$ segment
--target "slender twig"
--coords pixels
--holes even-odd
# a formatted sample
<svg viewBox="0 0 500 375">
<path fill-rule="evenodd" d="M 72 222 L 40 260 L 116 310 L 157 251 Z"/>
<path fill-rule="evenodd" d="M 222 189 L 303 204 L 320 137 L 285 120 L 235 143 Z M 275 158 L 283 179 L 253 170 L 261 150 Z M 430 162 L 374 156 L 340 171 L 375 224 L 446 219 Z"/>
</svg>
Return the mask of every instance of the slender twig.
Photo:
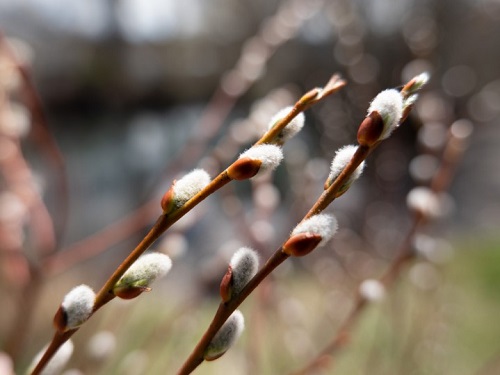
<svg viewBox="0 0 500 375">
<path fill-rule="evenodd" d="M 180 375 L 185 375 L 189 374 L 197 368 L 204 360 L 204 351 L 215 335 L 227 319 L 264 279 L 289 257 L 282 250 L 281 246 L 267 261 L 264 265 L 248 283 L 241 292 L 228 302 L 221 302 L 217 311 L 210 325 L 190 355 L 186 360 L 177 374 Z M 321 212 L 334 200 L 336 194 L 352 173 L 359 165 L 369 153 L 364 147 L 360 147 L 349 164 L 330 187 L 329 189 L 325 190 L 311 210 L 307 213 L 303 220 Z"/>
<path fill-rule="evenodd" d="M 292 374 L 295 375 L 305 375 L 320 367 L 324 367 L 331 362 L 331 358 L 341 349 L 347 344 L 350 333 L 355 326 L 365 308 L 369 302 L 358 293 L 355 299 L 354 306 L 349 314 L 337 330 L 337 334 L 333 339 L 316 357 L 300 370 Z M 421 227 L 426 223 L 428 218 L 420 212 L 415 212 L 412 224 L 402 243 L 396 252 L 396 256 L 379 280 L 387 289 L 394 285 L 407 263 L 414 259 L 413 242 L 415 236 Z M 431 189 L 436 193 L 446 190 L 450 184 L 457 166 L 465 149 L 465 138 L 455 135 L 451 130 L 448 141 L 443 153 L 442 162 L 439 169 L 434 176 L 430 184 Z"/>
<path fill-rule="evenodd" d="M 118 281 L 133 263 L 171 226 L 203 200 L 231 181 L 231 179 L 225 170 L 212 180 L 208 185 L 189 200 L 180 208 L 171 212 L 162 214 L 153 227 L 138 245 L 120 265 L 116 269 L 96 295 L 93 308 L 93 314 L 103 306 L 114 298 L 113 288 Z M 273 128 L 264 135 L 255 145 L 261 144 L 263 139 L 267 141 L 273 140 L 295 116 L 306 109 L 322 100 L 337 91 L 345 85 L 345 81 L 341 79 L 338 75 L 334 75 L 327 84 L 324 89 L 315 89 L 304 95 L 295 105 L 289 114 L 276 123 Z M 76 328 L 54 336 L 53 340 L 39 362 L 32 374 L 33 375 L 38 375 L 55 353 L 60 346 L 79 330 Z M 267 274 L 261 275 L 264 279 Z M 277 265 L 269 271 L 270 273 Z M 278 264 L 284 260 L 283 258 Z M 244 295 L 244 291 L 240 294 Z M 227 319 L 228 315 L 223 320 Z"/>
<path fill-rule="evenodd" d="M 282 251 L 281 246 L 268 260 L 252 279 L 248 283 L 241 292 L 228 302 L 221 302 L 217 311 L 210 325 L 190 355 L 186 360 L 177 374 L 180 375 L 185 375 L 189 374 L 197 368 L 204 360 L 204 351 L 220 328 L 227 319 L 236 309 L 253 291 L 262 281 L 282 263 L 286 260 L 289 256 Z M 338 192 L 354 171 L 368 155 L 375 145 L 371 148 L 360 146 L 355 154 L 343 171 L 327 190 L 325 190 L 309 212 L 304 216 L 303 221 L 323 211 L 335 198 Z M 308 94 L 312 95 L 313 90 Z"/>
<path fill-rule="evenodd" d="M 58 236 L 54 222 L 38 190 L 31 182 L 32 171 L 22 153 L 20 139 L 8 139 L 15 147 L 15 151 L 0 166 L 5 181 L 12 191 L 21 197 L 29 210 L 29 233 L 33 238 L 32 242 L 36 245 L 36 253 L 30 260 L 21 248 L 12 254 L 20 255 L 25 258 L 29 274 L 29 278 L 20 291 L 20 300 L 17 313 L 5 341 L 6 350 L 15 360 L 22 351 L 23 344 L 30 326 L 31 319 L 44 276 L 38 261 L 45 255 L 56 252 Z M 37 94 L 28 69 L 18 57 L 4 37 L 0 32 L 0 48 L 22 79 L 21 88 L 24 101 L 30 113 L 33 126 L 32 134 L 40 144 L 57 170 L 59 179 L 58 190 L 61 206 L 59 210 L 62 214 L 67 206 L 67 187 L 63 159 L 55 141 L 50 135 L 41 102 Z M 2 107 L 8 109 L 7 96 L 1 95 Z M 64 226 L 60 226 L 59 236 L 64 230 Z M 66 218 L 62 218 L 60 222 L 66 222 Z M 21 193 L 22 188 L 26 189 Z"/>
<path fill-rule="evenodd" d="M 206 349 L 215 335 L 219 330 L 227 319 L 236 309 L 268 275 L 289 257 L 282 250 L 280 246 L 276 251 L 243 289 L 242 291 L 227 302 L 221 302 L 217 311 L 208 328 L 189 356 L 178 371 L 177 375 L 187 375 L 194 371 L 204 360 L 204 354 Z M 303 221 L 325 210 L 341 193 L 339 193 L 355 170 L 380 143 L 380 140 L 370 145 L 359 145 L 350 161 L 329 187 L 325 190 L 301 221 Z M 290 113 L 290 116 L 295 110 L 307 108 L 312 105 L 324 95 L 328 95 L 330 90 L 335 91 L 340 81 L 339 77 L 333 76 L 325 88 L 321 89 L 313 89 L 302 97 Z M 407 106 L 404 115 L 399 121 L 400 124 L 405 120 L 411 110 L 411 106 Z M 402 91 L 411 89 L 413 83 L 409 82 L 403 87 Z M 262 140 L 256 143 L 262 142 L 266 142 Z M 274 135 L 268 137 L 273 138 Z M 266 139 L 266 135 L 262 138 Z"/>
<path fill-rule="evenodd" d="M 30 111 L 33 128 L 31 136 L 37 141 L 57 172 L 57 186 L 58 208 L 57 206 L 58 219 L 54 226 L 57 231 L 56 236 L 56 240 L 60 240 L 65 231 L 67 220 L 68 198 L 68 182 L 64 159 L 62 154 L 56 141 L 50 132 L 43 105 L 31 76 L 29 68 L 21 61 L 18 58 L 0 31 L 0 45 L 9 58 L 14 64 L 20 74 L 23 83 L 22 92 L 25 103 Z M 58 247 L 54 246 L 47 250 L 47 253 L 54 252 Z"/>
<path fill-rule="evenodd" d="M 106 249 L 127 239 L 131 234 L 136 232 L 145 225 L 158 211 L 158 199 L 156 198 L 149 201 L 131 213 L 121 218 L 117 221 L 105 227 L 101 230 L 63 249 L 59 252 L 50 255 L 43 259 L 43 267 L 48 275 L 52 276 L 60 273 L 75 265 L 102 253 Z"/>
</svg>

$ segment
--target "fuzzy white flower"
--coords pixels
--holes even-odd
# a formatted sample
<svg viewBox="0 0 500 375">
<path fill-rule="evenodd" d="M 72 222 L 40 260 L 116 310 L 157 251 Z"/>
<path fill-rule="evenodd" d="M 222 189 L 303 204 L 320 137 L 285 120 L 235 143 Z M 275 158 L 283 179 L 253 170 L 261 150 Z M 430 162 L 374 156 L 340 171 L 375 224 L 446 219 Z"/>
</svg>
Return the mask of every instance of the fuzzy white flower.
<svg viewBox="0 0 500 375">
<path fill-rule="evenodd" d="M 400 92 L 394 89 L 388 89 L 379 93 L 373 100 L 368 110 L 368 115 L 375 111 L 381 116 L 384 124 L 383 130 L 379 138 L 381 140 L 388 138 L 394 129 L 398 126 L 403 114 L 403 98 Z"/>
<path fill-rule="evenodd" d="M 277 137 L 280 143 L 283 143 L 287 141 L 297 134 L 303 127 L 305 122 L 305 115 L 301 112 L 291 120 L 280 132 Z M 291 105 L 282 109 L 277 113 L 273 116 L 268 126 L 268 130 L 271 130 L 277 123 L 288 115 L 293 108 Z"/>
<path fill-rule="evenodd" d="M 247 247 L 242 247 L 231 257 L 230 265 L 232 269 L 232 289 L 233 293 L 238 294 L 244 287 L 253 276 L 257 273 L 259 265 L 259 260 L 258 255 L 255 250 L 251 249 Z"/>
<path fill-rule="evenodd" d="M 67 329 L 72 329 L 77 327 L 84 323 L 90 316 L 93 309 L 95 298 L 95 294 L 93 290 L 86 285 L 81 285 L 74 288 L 68 293 L 65 296 L 61 305 L 61 308 L 64 312 L 66 323 L 65 325 Z"/>
<path fill-rule="evenodd" d="M 117 345 L 115 336 L 112 332 L 103 330 L 95 334 L 88 340 L 87 347 L 87 353 L 89 357 L 95 360 L 100 361 L 112 355 L 115 350 Z"/>
<path fill-rule="evenodd" d="M 330 173 L 326 182 L 326 186 L 330 186 L 345 168 L 352 158 L 357 150 L 357 146 L 352 145 L 348 145 L 341 148 L 336 152 L 335 156 L 332 161 L 330 169 Z M 365 165 L 364 160 L 355 170 L 341 188 L 340 187 L 339 193 L 345 192 L 355 180 L 359 178 L 361 175 Z"/>
<path fill-rule="evenodd" d="M 63 344 L 48 363 L 44 369 L 40 373 L 40 375 L 55 375 L 59 374 L 63 368 L 68 362 L 72 354 L 73 354 L 74 346 L 70 339 Z M 46 345 L 33 359 L 28 372 L 29 374 L 33 371 L 45 352 L 48 346 Z"/>
<path fill-rule="evenodd" d="M 374 279 L 367 279 L 362 282 L 359 287 L 359 292 L 362 297 L 367 300 L 373 302 L 379 301 L 384 298 L 385 294 L 385 288 L 383 284 L 379 281 Z"/>
<path fill-rule="evenodd" d="M 430 78 L 430 74 L 428 72 L 424 72 L 412 78 L 412 81 L 414 81 L 413 85 L 412 85 L 410 94 L 412 94 L 419 90 L 425 85 L 426 85 Z"/>
<path fill-rule="evenodd" d="M 242 153 L 239 157 L 239 159 L 247 158 L 261 162 L 260 168 L 258 173 L 269 171 L 273 170 L 279 165 L 283 158 L 283 154 L 281 148 L 278 146 L 270 144 L 262 144 L 260 145 L 254 146 Z"/>
<path fill-rule="evenodd" d="M 215 360 L 224 354 L 237 340 L 243 331 L 244 329 L 244 318 L 242 314 L 239 310 L 235 310 L 215 335 L 205 351 L 204 356 L 205 360 Z"/>
<path fill-rule="evenodd" d="M 303 233 L 309 233 L 320 236 L 321 240 L 317 246 L 317 247 L 324 246 L 331 238 L 336 232 L 338 228 L 338 224 L 337 220 L 334 215 L 328 214 L 319 214 L 311 217 L 298 224 L 293 230 L 290 237 Z"/>
<path fill-rule="evenodd" d="M 152 252 L 143 255 L 137 259 L 137 261 L 130 267 L 116 284 L 115 288 L 126 287 L 147 287 L 153 283 L 157 279 L 166 275 L 171 268 L 172 264 L 171 259 L 165 254 L 156 252 Z"/>
<path fill-rule="evenodd" d="M 438 217 L 442 215 L 442 209 L 440 200 L 438 196 L 430 189 L 426 187 L 416 187 L 409 192 L 407 196 L 407 205 L 409 209 L 419 212 L 428 217 L 433 218 Z"/>
<path fill-rule="evenodd" d="M 210 183 L 211 179 L 209 175 L 205 170 L 201 169 L 196 169 L 185 175 L 180 179 L 175 182 L 172 188 L 172 200 L 177 208 L 181 207 L 183 205 L 190 199 L 194 196 L 204 188 Z"/>
</svg>

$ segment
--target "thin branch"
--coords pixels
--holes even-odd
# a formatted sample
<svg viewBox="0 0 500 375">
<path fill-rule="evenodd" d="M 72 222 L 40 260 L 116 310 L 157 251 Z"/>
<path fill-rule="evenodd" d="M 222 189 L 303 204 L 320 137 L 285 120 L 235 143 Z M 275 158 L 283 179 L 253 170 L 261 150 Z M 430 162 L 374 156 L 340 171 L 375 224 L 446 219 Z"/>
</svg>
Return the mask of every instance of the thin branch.
<svg viewBox="0 0 500 375">
<path fill-rule="evenodd" d="M 333 357 L 337 352 L 345 346 L 348 341 L 348 337 L 368 304 L 368 301 L 357 293 L 355 301 L 354 307 L 341 325 L 337 330 L 337 334 L 329 344 L 310 362 L 300 370 L 291 375 L 305 375 L 310 373 L 317 368 L 323 368 L 329 365 Z M 465 150 L 466 138 L 456 134 L 452 128 L 449 134 L 449 138 L 442 157 L 442 162 L 439 169 L 434 176 L 430 184 L 432 190 L 436 193 L 442 192 L 448 188 L 453 177 L 456 167 L 461 159 L 462 155 Z M 379 280 L 387 289 L 395 284 L 405 267 L 415 256 L 413 249 L 413 240 L 419 229 L 428 221 L 426 216 L 420 212 L 416 212 L 413 219 L 412 225 L 407 234 L 404 240 L 396 252 L 396 256 Z"/>
<path fill-rule="evenodd" d="M 103 306 L 114 298 L 113 289 L 115 285 L 128 269 L 169 227 L 194 208 L 199 203 L 231 181 L 232 181 L 225 170 L 212 180 L 207 186 L 185 203 L 182 207 L 169 213 L 162 213 L 153 227 L 143 239 L 129 255 L 116 269 L 96 295 L 93 310 L 94 313 Z M 318 89 L 313 90 L 302 97 L 295 105 L 289 114 L 275 124 L 273 128 L 262 137 L 255 145 L 261 144 L 263 139 L 270 141 L 275 138 L 277 134 L 286 127 L 291 120 L 301 112 L 332 94 L 345 85 L 345 83 L 338 75 L 334 75 L 324 90 Z M 64 335 L 55 335 L 49 347 L 51 351 L 48 355 L 47 351 L 42 358 L 48 362 L 60 346 L 79 330 L 78 328 L 65 332 Z M 277 265 L 270 269 L 261 272 L 261 277 L 265 278 Z M 37 366 L 32 375 L 37 375 L 45 366 Z M 285 258 L 278 254 L 276 257 L 280 264 Z M 225 312 L 221 311 L 226 320 L 229 315 L 225 316 Z M 255 287 L 261 282 L 256 279 Z M 241 294 L 243 296 L 246 292 L 243 290 Z M 236 298 L 232 303 L 236 303 Z M 251 291 L 252 290 L 248 290 L 248 295 Z"/>
</svg>

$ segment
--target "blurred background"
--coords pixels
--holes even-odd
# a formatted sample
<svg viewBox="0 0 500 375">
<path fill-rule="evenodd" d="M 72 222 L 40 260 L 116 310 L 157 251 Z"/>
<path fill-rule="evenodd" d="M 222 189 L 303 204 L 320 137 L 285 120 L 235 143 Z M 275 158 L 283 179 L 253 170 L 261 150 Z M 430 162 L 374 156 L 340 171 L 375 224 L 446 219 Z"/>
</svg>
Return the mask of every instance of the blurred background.
<svg viewBox="0 0 500 375">
<path fill-rule="evenodd" d="M 336 149 L 355 142 L 357 129 L 373 97 L 382 89 L 398 86 L 425 70 L 432 76 L 407 122 L 369 158 L 363 177 L 332 206 L 342 228 L 329 246 L 302 259 L 285 264 L 243 309 L 248 329 L 238 347 L 218 361 L 202 367 L 199 373 L 269 374 L 286 373 L 303 365 L 324 346 L 349 311 L 358 282 L 381 275 L 411 224 L 405 196 L 415 186 L 428 184 L 437 171 L 449 127 L 454 123 L 473 130 L 463 159 L 457 166 L 441 218 L 423 229 L 418 242 L 427 256 L 420 256 L 388 299 L 369 310 L 350 346 L 339 356 L 337 374 L 495 374 L 499 373 L 500 331 L 494 322 L 500 311 L 500 263 L 498 229 L 500 222 L 500 178 L 497 172 L 500 102 L 500 2 L 496 0 L 311 0 L 182 0 L 79 0 L 0 0 L 1 57 L 0 190 L 0 294 L 5 302 L 0 319 L 0 349 L 14 359 L 19 373 L 52 335 L 51 318 L 66 291 L 83 282 L 97 290 L 160 214 L 159 199 L 173 179 L 196 167 L 204 167 L 213 177 L 262 134 L 270 118 L 282 107 L 293 104 L 304 92 L 324 84 L 337 71 L 349 82 L 343 90 L 307 111 L 304 131 L 284 147 L 285 162 L 275 174 L 251 183 L 233 184 L 201 204 L 159 241 L 155 249 L 170 254 L 175 264 L 170 274 L 148 295 L 130 303 L 107 306 L 75 336 L 76 353 L 69 367 L 86 374 L 147 374 L 172 373 L 186 357 L 210 319 L 218 300 L 218 286 L 230 256 L 240 246 L 253 246 L 266 260 L 319 196 Z M 109 347 L 102 348 L 93 334 L 104 332 Z M 26 84 L 24 73 L 31 77 L 33 86 Z"/>
</svg>

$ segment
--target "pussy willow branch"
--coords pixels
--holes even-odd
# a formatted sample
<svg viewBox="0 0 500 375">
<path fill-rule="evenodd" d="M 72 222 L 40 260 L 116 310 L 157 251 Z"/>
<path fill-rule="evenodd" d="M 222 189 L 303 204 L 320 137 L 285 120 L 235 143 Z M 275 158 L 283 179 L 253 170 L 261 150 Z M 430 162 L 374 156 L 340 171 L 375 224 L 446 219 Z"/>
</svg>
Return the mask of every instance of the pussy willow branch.
<svg viewBox="0 0 500 375">
<path fill-rule="evenodd" d="M 242 290 L 242 291 L 227 302 L 221 302 L 209 326 L 191 353 L 177 373 L 177 375 L 186 375 L 192 373 L 204 360 L 204 352 L 216 334 L 228 318 L 268 275 L 289 257 L 280 247 L 276 251 Z M 350 161 L 328 189 L 325 190 L 301 221 L 303 221 L 315 215 L 320 213 L 330 205 L 338 195 L 339 191 L 356 169 L 380 143 L 380 141 L 370 146 L 359 146 Z M 323 90 L 319 89 L 315 89 L 304 95 L 300 102 L 303 101 L 306 108 L 314 104 L 316 100 L 320 100 L 323 93 L 327 94 L 331 88 L 335 88 L 340 77 L 334 76 Z M 400 122 L 401 124 L 405 120 L 411 109 L 410 105 L 406 110 Z M 267 140 L 262 140 L 256 143 L 265 143 Z M 403 87 L 405 91 L 408 87 L 409 83 Z"/>
<path fill-rule="evenodd" d="M 248 283 L 239 294 L 226 303 L 221 302 L 217 311 L 210 325 L 190 355 L 186 360 L 177 374 L 180 375 L 185 375 L 189 374 L 197 368 L 204 360 L 204 353 L 206 348 L 227 319 L 238 307 L 270 273 L 286 260 L 289 256 L 282 251 L 281 246 L 268 260 L 252 279 Z M 341 188 L 359 165 L 377 145 L 370 147 L 371 148 L 359 146 L 352 159 L 341 173 L 328 189 L 324 191 L 320 197 L 302 220 L 306 220 L 312 216 L 322 212 L 334 200 L 336 195 Z"/>
<path fill-rule="evenodd" d="M 305 375 L 311 373 L 316 369 L 320 368 L 324 368 L 328 365 L 335 354 L 347 344 L 350 333 L 355 326 L 365 308 L 368 304 L 367 300 L 358 294 L 356 296 L 354 306 L 350 313 L 338 329 L 336 335 L 330 343 L 321 351 L 319 355 L 299 371 L 293 373 L 293 375 Z M 407 263 L 414 259 L 415 255 L 413 251 L 413 240 L 418 231 L 428 220 L 421 212 L 415 212 L 412 224 L 405 238 L 396 253 L 397 255 L 383 275 L 378 279 L 386 288 L 390 288 L 397 280 Z M 455 169 L 459 162 L 465 149 L 465 142 L 464 138 L 454 136 L 453 132 L 450 132 L 447 144 L 442 155 L 442 161 L 439 169 L 434 176 L 430 184 L 430 189 L 436 193 L 446 191 L 452 180 Z"/>
<path fill-rule="evenodd" d="M 114 286 L 128 269 L 167 229 L 207 197 L 231 181 L 225 170 L 216 177 L 203 189 L 178 209 L 170 213 L 160 215 L 153 227 L 138 245 L 120 265 L 116 269 L 96 295 L 93 310 L 94 313 L 103 306 L 114 298 L 112 291 Z M 345 81 L 341 79 L 339 75 L 334 75 L 329 81 L 323 89 L 316 88 L 305 94 L 295 105 L 288 115 L 276 123 L 274 127 L 264 135 L 256 144 L 261 144 L 263 140 L 268 142 L 274 139 L 293 118 L 303 111 L 337 91 L 345 85 Z M 52 341 L 33 371 L 31 375 L 36 375 L 40 373 L 62 344 L 78 331 L 78 328 L 60 334 L 56 333 Z"/>
<path fill-rule="evenodd" d="M 204 360 L 204 353 L 206 348 L 210 343 L 214 336 L 222 326 L 227 319 L 238 307 L 257 287 L 264 279 L 290 256 L 282 252 L 282 246 L 276 250 L 276 251 L 242 290 L 242 291 L 228 302 L 221 302 L 215 315 L 210 325 L 190 355 L 186 360 L 177 374 L 180 375 L 185 375 L 189 374 L 197 368 Z M 303 220 L 321 212 L 335 199 L 335 195 L 346 181 L 352 173 L 368 154 L 364 147 L 357 149 L 362 151 L 356 152 L 351 161 L 330 187 L 329 189 L 325 190 L 311 210 L 306 215 Z"/>
</svg>

